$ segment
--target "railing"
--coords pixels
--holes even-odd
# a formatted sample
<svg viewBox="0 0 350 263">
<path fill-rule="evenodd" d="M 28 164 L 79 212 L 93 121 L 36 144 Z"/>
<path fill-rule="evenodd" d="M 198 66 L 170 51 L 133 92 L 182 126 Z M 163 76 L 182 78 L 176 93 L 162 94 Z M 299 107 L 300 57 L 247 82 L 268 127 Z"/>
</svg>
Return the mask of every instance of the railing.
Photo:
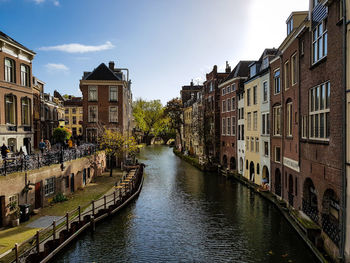
<svg viewBox="0 0 350 263">
<path fill-rule="evenodd" d="M 95 222 L 101 220 L 104 216 L 108 216 L 110 212 L 119 207 L 135 193 L 140 186 L 142 179 L 143 171 L 143 167 L 141 164 L 136 170 L 132 170 L 125 176 L 121 180 L 113 193 L 109 195 L 106 195 L 99 199 L 91 202 L 88 206 L 84 207 L 80 206 L 69 212 L 64 216 L 57 220 L 52 222 L 48 227 L 37 231 L 36 235 L 21 243 L 14 246 L 14 248 L 0 255 L 0 262 L 39 262 L 49 255 L 52 251 L 80 229 L 89 226 L 95 229 Z"/>
<path fill-rule="evenodd" d="M 327 214 L 322 214 L 322 228 L 323 230 L 336 245 L 339 246 L 340 238 L 340 234 L 339 223 L 335 222 L 332 220 L 331 220 L 329 215 Z"/>
<path fill-rule="evenodd" d="M 319 220 L 319 215 L 317 207 L 313 206 L 311 206 L 311 204 L 304 199 L 302 201 L 302 211 L 316 223 L 318 224 Z"/>
<path fill-rule="evenodd" d="M 38 169 L 45 166 L 49 166 L 53 164 L 57 164 L 87 156 L 95 153 L 97 149 L 97 146 L 93 144 L 84 144 L 75 148 L 60 150 L 54 150 L 46 151 L 42 154 L 24 155 L 8 158 L 6 158 L 0 162 L 0 175 L 5 176 L 11 173 L 24 171 Z"/>
</svg>

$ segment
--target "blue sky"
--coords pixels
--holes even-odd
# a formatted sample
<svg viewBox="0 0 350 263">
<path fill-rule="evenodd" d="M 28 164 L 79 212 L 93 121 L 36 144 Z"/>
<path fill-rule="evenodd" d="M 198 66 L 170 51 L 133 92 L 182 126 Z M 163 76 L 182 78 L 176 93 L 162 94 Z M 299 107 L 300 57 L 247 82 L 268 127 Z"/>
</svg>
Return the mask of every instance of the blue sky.
<svg viewBox="0 0 350 263">
<path fill-rule="evenodd" d="M 178 96 L 182 85 L 186 85 L 193 79 L 202 82 L 205 78 L 205 73 L 210 71 L 215 64 L 222 70 L 227 59 L 233 68 L 239 60 L 258 59 L 265 47 L 278 47 L 286 35 L 285 21 L 292 11 L 308 10 L 308 0 L 130 0 L 0 0 L 0 30 L 37 53 L 33 63 L 33 74 L 46 83 L 45 91 L 52 93 L 55 89 L 64 94 L 80 95 L 79 82 L 84 71 L 90 71 L 103 62 L 107 64 L 110 60 L 115 60 L 116 66 L 129 68 L 134 98 L 159 99 L 164 103 L 174 97 Z"/>
</svg>

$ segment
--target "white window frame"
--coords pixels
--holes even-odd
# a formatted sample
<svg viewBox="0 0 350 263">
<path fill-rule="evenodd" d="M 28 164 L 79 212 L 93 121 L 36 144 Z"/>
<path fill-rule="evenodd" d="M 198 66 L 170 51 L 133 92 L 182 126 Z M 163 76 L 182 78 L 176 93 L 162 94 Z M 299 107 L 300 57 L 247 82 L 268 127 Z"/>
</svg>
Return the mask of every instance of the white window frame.
<svg viewBox="0 0 350 263">
<path fill-rule="evenodd" d="M 222 135 L 225 136 L 226 128 L 226 118 L 222 118 Z"/>
<path fill-rule="evenodd" d="M 48 178 L 45 180 L 44 191 L 45 196 L 47 196 L 51 195 L 55 193 L 55 182 L 56 184 L 55 179 L 57 178 L 53 177 L 50 177 L 52 178 Z"/>
<path fill-rule="evenodd" d="M 235 103 L 236 105 L 235 97 L 232 97 L 231 100 L 231 111 L 235 111 Z"/>
<path fill-rule="evenodd" d="M 222 103 L 222 112 L 226 112 L 226 100 L 223 100 Z"/>
<path fill-rule="evenodd" d="M 94 123 L 98 122 L 98 105 L 89 105 L 88 108 L 88 122 L 93 123 Z M 95 119 L 92 119 L 90 115 L 90 109 L 92 108 L 96 108 L 96 114 Z"/>
<path fill-rule="evenodd" d="M 98 101 L 98 87 L 96 86 L 88 86 L 88 101 Z M 94 90 L 95 94 L 95 96 L 90 95 L 92 94 L 91 92 L 94 88 L 95 92 Z"/>
<path fill-rule="evenodd" d="M 253 114 L 253 130 L 256 131 L 257 131 L 258 121 L 258 115 L 257 111 L 254 111 Z"/>
<path fill-rule="evenodd" d="M 292 102 L 288 102 L 286 106 L 286 136 L 288 137 L 292 137 L 293 121 L 293 104 Z"/>
<path fill-rule="evenodd" d="M 258 154 L 259 150 L 260 147 L 259 146 L 259 139 L 257 136 L 255 139 L 255 150 Z"/>
<path fill-rule="evenodd" d="M 21 75 L 21 85 L 24 86 L 29 87 L 30 85 L 30 80 L 29 76 L 30 72 L 30 67 L 28 65 L 22 64 L 20 65 Z"/>
<path fill-rule="evenodd" d="M 109 122 L 112 123 L 117 123 L 118 121 L 118 107 L 116 106 L 109 106 Z M 112 120 L 111 109 L 114 108 L 116 109 L 115 113 L 116 111 L 116 119 L 114 120 Z"/>
<path fill-rule="evenodd" d="M 326 18 L 316 26 L 315 27 L 312 32 L 312 63 L 314 64 L 326 57 L 328 52 L 328 42 L 327 44 L 328 39 L 327 20 L 327 18 Z M 321 30 L 322 28 L 322 32 L 320 32 Z"/>
<path fill-rule="evenodd" d="M 222 90 L 222 96 L 226 95 L 225 94 L 225 87 L 223 87 Z"/>
<path fill-rule="evenodd" d="M 118 86 L 109 86 L 109 100 L 110 102 L 114 102 L 118 101 Z M 116 98 L 112 98 L 112 93 L 112 89 L 115 89 L 115 91 L 114 90 L 113 93 L 115 92 L 115 97 Z"/>
<path fill-rule="evenodd" d="M 251 120 L 252 122 L 251 115 L 252 115 L 251 112 L 248 112 L 247 115 L 247 130 L 250 131 L 252 127 L 251 126 Z"/>
<path fill-rule="evenodd" d="M 257 86 L 254 86 L 253 89 L 253 105 L 257 105 L 257 100 L 258 102 L 257 95 Z"/>
<path fill-rule="evenodd" d="M 9 208 L 10 212 L 15 211 L 17 206 L 18 206 L 18 195 L 17 194 L 9 196 L 8 201 L 9 199 Z M 15 203 L 15 206 L 12 206 L 12 203 Z"/>
<path fill-rule="evenodd" d="M 308 120 L 307 121 L 308 116 L 307 115 L 303 115 L 305 116 L 302 116 L 302 136 L 300 136 L 304 139 L 307 139 L 308 135 L 308 126 L 307 128 Z"/>
<path fill-rule="evenodd" d="M 329 140 L 330 132 L 329 122 L 330 114 L 330 98 L 331 86 L 329 81 L 326 82 L 314 87 L 309 90 L 309 132 L 309 139 L 328 141 Z M 321 122 L 323 122 L 323 138 L 321 135 Z"/>
<path fill-rule="evenodd" d="M 290 73 L 289 60 L 287 60 L 284 65 L 284 86 L 285 90 L 288 90 L 289 89 L 290 77 Z"/>
<path fill-rule="evenodd" d="M 281 136 L 281 105 L 278 105 L 273 107 L 273 135 L 276 136 Z M 278 112 L 278 116 L 277 114 Z"/>
<path fill-rule="evenodd" d="M 9 58 L 5 58 L 4 66 L 5 72 L 5 81 L 10 82 L 16 83 L 15 82 L 15 62 L 14 60 Z M 10 64 L 8 65 L 7 66 L 7 61 Z"/>
<path fill-rule="evenodd" d="M 269 82 L 265 81 L 263 83 L 263 102 L 267 102 L 268 100 L 268 83 Z"/>
<path fill-rule="evenodd" d="M 229 117 L 227 117 L 227 133 L 226 133 L 229 137 L 231 134 L 231 118 Z"/>
<path fill-rule="evenodd" d="M 280 94 L 281 90 L 281 73 L 280 69 L 276 69 L 274 72 L 274 78 L 273 76 L 274 86 L 274 95 Z M 279 72 L 279 74 L 276 78 L 277 72 Z M 278 85 L 278 90 L 277 88 Z M 278 83 L 277 81 L 278 79 Z"/>
<path fill-rule="evenodd" d="M 232 135 L 235 136 L 236 134 L 236 117 L 232 116 L 231 119 L 232 131 Z"/>
<path fill-rule="evenodd" d="M 281 163 L 281 148 L 279 146 L 275 146 L 274 153 L 274 161 L 277 163 Z M 279 160 L 277 160 L 277 148 L 279 148 L 280 155 L 279 153 L 278 157 L 279 155 Z"/>
<path fill-rule="evenodd" d="M 291 60 L 291 72 L 292 86 L 296 85 L 298 81 L 298 62 L 297 53 L 296 53 L 292 55 Z"/>
</svg>

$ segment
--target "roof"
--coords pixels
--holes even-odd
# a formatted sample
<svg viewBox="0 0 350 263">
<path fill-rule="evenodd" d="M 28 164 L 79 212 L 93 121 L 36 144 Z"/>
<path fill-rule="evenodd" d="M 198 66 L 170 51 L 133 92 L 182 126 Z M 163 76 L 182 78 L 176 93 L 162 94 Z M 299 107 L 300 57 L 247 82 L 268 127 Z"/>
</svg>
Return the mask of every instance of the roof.
<svg viewBox="0 0 350 263">
<path fill-rule="evenodd" d="M 249 65 L 255 61 L 240 61 L 224 81 L 225 82 L 231 79 L 239 77 L 248 77 L 249 75 Z"/>
<path fill-rule="evenodd" d="M 12 38 L 6 34 L 4 32 L 0 31 L 0 39 L 2 39 L 11 43 L 18 46 L 31 53 L 36 54 L 35 52 L 29 49 Z"/>
<path fill-rule="evenodd" d="M 81 106 L 83 105 L 82 98 L 83 97 L 72 97 L 69 99 L 64 101 L 64 106 Z"/>
<path fill-rule="evenodd" d="M 121 81 L 122 79 L 122 73 L 117 71 L 114 71 L 112 70 L 103 63 L 100 64 L 100 65 L 91 72 L 85 72 L 83 78 L 83 80 L 110 80 Z"/>
</svg>

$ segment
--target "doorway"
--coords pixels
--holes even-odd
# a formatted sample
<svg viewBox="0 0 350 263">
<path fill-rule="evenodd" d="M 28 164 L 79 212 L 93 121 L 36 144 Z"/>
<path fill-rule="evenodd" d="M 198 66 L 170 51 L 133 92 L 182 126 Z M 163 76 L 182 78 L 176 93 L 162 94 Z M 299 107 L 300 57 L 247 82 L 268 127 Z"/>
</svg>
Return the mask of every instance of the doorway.
<svg viewBox="0 0 350 263">
<path fill-rule="evenodd" d="M 71 187 L 71 191 L 73 194 L 74 190 L 74 173 L 72 173 L 71 176 L 71 180 L 70 180 L 71 182 L 70 187 Z"/>
<path fill-rule="evenodd" d="M 35 209 L 41 208 L 42 207 L 41 203 L 42 205 L 42 182 L 40 181 L 35 184 Z"/>
</svg>

